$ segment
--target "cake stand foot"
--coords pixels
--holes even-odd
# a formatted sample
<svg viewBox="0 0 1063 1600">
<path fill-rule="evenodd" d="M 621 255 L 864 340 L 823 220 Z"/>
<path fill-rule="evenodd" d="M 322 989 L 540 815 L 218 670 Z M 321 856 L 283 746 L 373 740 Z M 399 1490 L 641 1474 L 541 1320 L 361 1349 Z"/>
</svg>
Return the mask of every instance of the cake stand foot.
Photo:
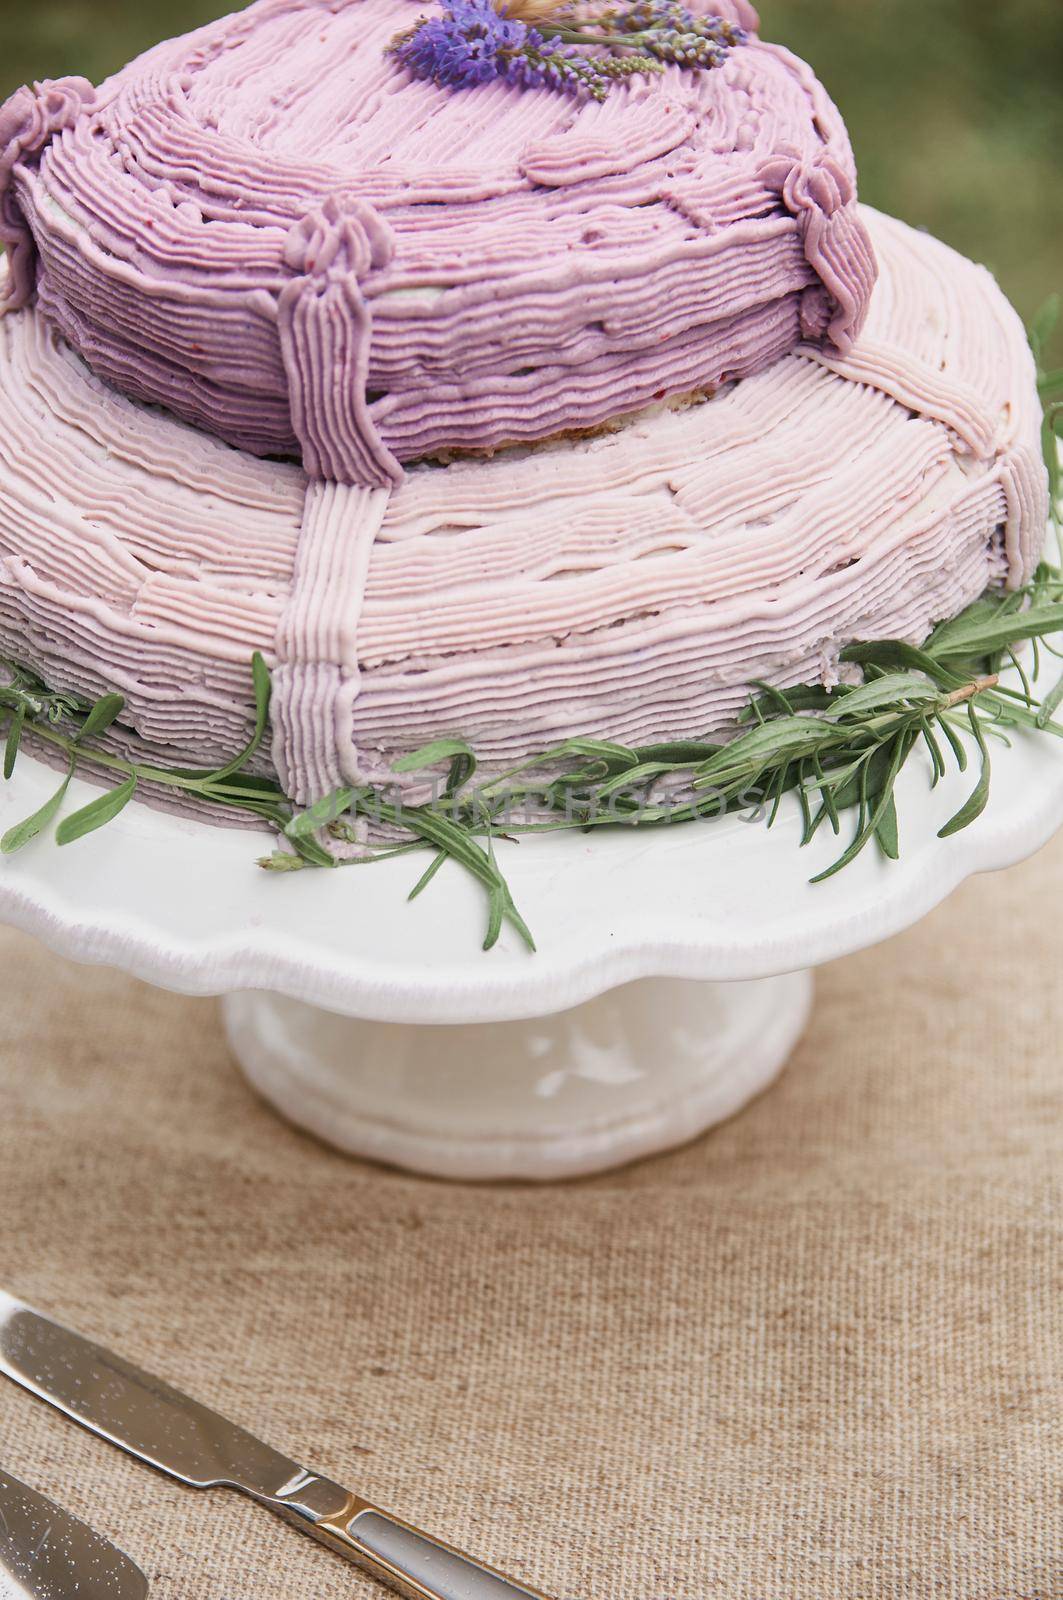
<svg viewBox="0 0 1063 1600">
<path fill-rule="evenodd" d="M 242 991 L 222 1003 L 229 1040 L 252 1086 L 289 1121 L 347 1153 L 443 1178 L 553 1180 L 590 1174 L 683 1144 L 738 1110 L 777 1076 L 806 1026 L 813 992 L 810 972 L 750 982 L 709 983 L 672 978 L 635 981 L 565 1012 L 526 1021 L 439 1026 L 378 1023 L 345 1017 L 274 994 Z"/>
</svg>

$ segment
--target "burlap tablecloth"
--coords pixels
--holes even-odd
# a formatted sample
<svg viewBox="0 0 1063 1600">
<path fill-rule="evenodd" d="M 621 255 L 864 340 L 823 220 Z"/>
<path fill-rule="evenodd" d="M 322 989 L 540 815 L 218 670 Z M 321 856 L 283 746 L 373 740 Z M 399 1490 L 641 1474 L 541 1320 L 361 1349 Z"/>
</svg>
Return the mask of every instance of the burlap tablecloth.
<svg viewBox="0 0 1063 1600">
<path fill-rule="evenodd" d="M 296 1456 L 557 1596 L 593 1600 L 848 1600 L 893 1597 L 1040 1600 L 1063 1596 L 1063 940 L 1063 843 L 1021 868 L 970 884 L 915 931 L 823 973 L 813 1028 L 781 1083 L 740 1117 L 686 1150 L 595 1181 L 546 1189 L 447 1187 L 344 1161 L 278 1122 L 245 1088 L 225 1048 L 215 1005 L 156 992 L 115 973 L 65 965 L 22 936 L 0 934 L 0 1284 L 141 1360 Z M 235 1495 L 181 1490 L 4 1384 L 0 1385 L 0 1462 L 108 1532 L 144 1565 L 161 1600 L 326 1600 L 377 1592 L 353 1570 Z"/>
</svg>

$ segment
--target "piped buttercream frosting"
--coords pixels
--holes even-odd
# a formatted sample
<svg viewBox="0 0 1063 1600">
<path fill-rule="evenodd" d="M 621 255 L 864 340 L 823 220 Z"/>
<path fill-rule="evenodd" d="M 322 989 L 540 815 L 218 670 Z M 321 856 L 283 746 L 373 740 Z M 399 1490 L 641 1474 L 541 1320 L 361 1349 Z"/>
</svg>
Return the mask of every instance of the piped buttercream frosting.
<svg viewBox="0 0 1063 1600">
<path fill-rule="evenodd" d="M 458 92 L 411 77 L 386 48 L 420 14 L 410 0 L 259 0 L 245 11 L 153 49 L 96 89 L 77 78 L 21 89 L 0 112 L 0 235 L 14 252 L 6 303 L 18 309 L 35 293 L 40 307 L 99 376 L 252 454 L 300 457 L 309 475 L 377 488 L 398 483 L 404 464 L 447 451 L 488 451 L 597 425 L 672 395 L 709 390 L 761 370 L 805 340 L 844 358 L 865 317 L 875 274 L 873 253 L 855 202 L 855 170 L 843 121 L 809 67 L 785 50 L 751 37 L 716 71 L 667 70 L 618 82 L 602 104 L 497 82 Z M 746 0 L 716 0 L 711 9 L 751 29 L 758 20 Z"/>
<path fill-rule="evenodd" d="M 311 801 L 339 782 L 386 780 L 396 758 L 438 736 L 461 735 L 491 769 L 575 734 L 641 742 L 728 734 L 755 678 L 782 686 L 839 679 L 841 650 L 853 640 L 898 637 L 917 642 L 992 585 L 1020 586 L 1034 571 L 1048 509 L 1033 366 L 1020 322 L 988 273 L 927 236 L 865 209 L 856 221 L 871 236 L 882 273 L 861 341 L 844 352 L 812 342 L 702 404 L 691 399 L 649 406 L 599 434 L 411 468 L 394 488 L 320 481 L 298 465 L 259 460 L 115 391 L 92 371 L 37 304 L 0 319 L 0 652 L 35 668 L 52 685 L 90 695 L 119 688 L 136 746 L 161 761 L 199 765 L 226 757 L 244 740 L 253 712 L 249 658 L 261 649 L 275 673 L 273 767 L 294 797 Z"/>
</svg>

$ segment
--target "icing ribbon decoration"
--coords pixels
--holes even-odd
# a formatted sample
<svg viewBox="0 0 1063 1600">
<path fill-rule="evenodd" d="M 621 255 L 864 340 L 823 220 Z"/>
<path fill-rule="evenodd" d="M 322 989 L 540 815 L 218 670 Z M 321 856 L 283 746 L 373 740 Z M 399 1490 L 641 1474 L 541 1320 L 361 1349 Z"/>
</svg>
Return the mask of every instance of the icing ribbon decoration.
<svg viewBox="0 0 1063 1600">
<path fill-rule="evenodd" d="M 806 290 L 801 301 L 801 330 L 804 338 L 818 341 L 828 335 L 841 353 L 846 354 L 860 331 L 877 272 L 875 259 L 854 212 L 855 188 L 851 175 L 826 151 L 808 162 L 795 152 L 765 161 L 756 173 L 759 180 L 797 220 L 807 261 L 820 282 Z"/>
<path fill-rule="evenodd" d="M 384 444 L 374 422 L 367 395 L 372 313 L 361 288 L 364 278 L 393 260 L 395 239 L 385 220 L 367 203 L 331 197 L 293 226 L 287 237 L 283 264 L 294 275 L 278 296 L 278 321 L 282 356 L 288 380 L 293 429 L 302 446 L 304 465 L 309 477 L 377 487 L 393 486 L 402 480 L 402 466 Z"/>
<path fill-rule="evenodd" d="M 271 711 L 274 762 L 283 784 L 299 804 L 313 804 L 343 785 L 366 782 L 367 768 L 353 741 L 353 706 L 359 691 L 358 634 L 372 551 L 388 506 L 391 490 L 312 479 L 308 486 L 291 592 L 276 634 Z"/>
<path fill-rule="evenodd" d="M 31 300 L 36 284 L 36 244 L 16 195 L 15 168 L 36 162 L 56 133 L 72 128 L 80 115 L 94 103 L 97 91 L 87 79 L 76 76 L 38 82 L 33 89 L 21 87 L 0 108 L 0 242 L 7 248 L 8 266 L 6 281 L 0 281 L 0 312 L 18 309 Z"/>
</svg>

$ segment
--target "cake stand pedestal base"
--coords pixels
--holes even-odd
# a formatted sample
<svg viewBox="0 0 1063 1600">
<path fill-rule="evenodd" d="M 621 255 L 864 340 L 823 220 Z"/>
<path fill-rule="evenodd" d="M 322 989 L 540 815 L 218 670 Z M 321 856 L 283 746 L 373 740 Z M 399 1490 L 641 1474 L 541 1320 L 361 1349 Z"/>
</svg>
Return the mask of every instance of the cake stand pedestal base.
<svg viewBox="0 0 1063 1600">
<path fill-rule="evenodd" d="M 595 1173 L 682 1144 L 740 1109 L 779 1073 L 809 1020 L 812 974 L 803 972 L 749 982 L 715 983 L 657 977 L 629 983 L 567 1011 L 523 1021 L 435 1026 L 371 1022 L 347 1017 L 275 994 L 243 991 L 224 998 L 224 1016 L 231 1045 L 253 1087 L 289 1121 L 347 1153 L 451 1180 L 551 1180 Z"/>
</svg>

